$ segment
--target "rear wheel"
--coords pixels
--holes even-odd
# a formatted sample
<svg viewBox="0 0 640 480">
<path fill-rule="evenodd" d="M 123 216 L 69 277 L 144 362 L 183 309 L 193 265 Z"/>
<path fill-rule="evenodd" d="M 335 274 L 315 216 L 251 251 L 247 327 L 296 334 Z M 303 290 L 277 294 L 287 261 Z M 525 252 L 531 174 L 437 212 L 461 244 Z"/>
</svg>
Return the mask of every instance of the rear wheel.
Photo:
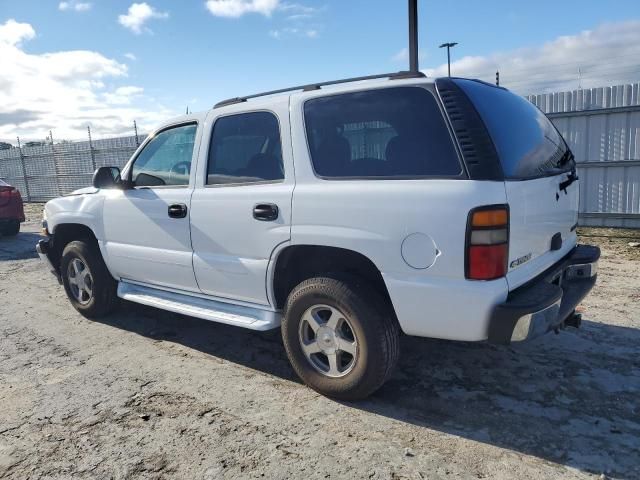
<svg viewBox="0 0 640 480">
<path fill-rule="evenodd" d="M 399 329 L 393 314 L 378 293 L 355 278 L 334 278 L 320 277 L 307 280 L 295 287 L 287 300 L 282 328 L 283 341 L 291 364 L 301 379 L 313 389 L 327 396 L 345 400 L 355 400 L 365 398 L 379 388 L 391 374 L 399 355 Z"/>
<path fill-rule="evenodd" d="M 6 222 L 2 229 L 2 234 L 6 236 L 15 236 L 19 233 L 20 229 L 20 222 L 17 220 L 13 220 Z"/>
<path fill-rule="evenodd" d="M 117 304 L 116 282 L 108 271 L 97 246 L 92 242 L 84 240 L 80 241 L 73 241 L 66 245 L 62 255 L 60 269 L 64 287 L 68 297 L 74 308 L 87 318 L 99 318 L 111 312 Z"/>
</svg>

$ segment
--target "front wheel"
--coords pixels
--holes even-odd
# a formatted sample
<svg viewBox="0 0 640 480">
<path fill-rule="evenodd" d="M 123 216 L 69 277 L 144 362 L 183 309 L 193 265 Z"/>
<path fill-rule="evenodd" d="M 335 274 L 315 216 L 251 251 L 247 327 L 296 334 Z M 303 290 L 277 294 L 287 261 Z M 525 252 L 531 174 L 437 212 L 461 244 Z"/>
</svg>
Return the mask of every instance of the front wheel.
<svg viewBox="0 0 640 480">
<path fill-rule="evenodd" d="M 77 311 L 87 318 L 99 318 L 111 312 L 117 304 L 116 283 L 108 271 L 96 244 L 91 241 L 71 241 L 64 249 L 61 260 L 60 271 L 66 293 L 71 303 Z"/>
<path fill-rule="evenodd" d="M 381 386 L 391 374 L 399 355 L 399 327 L 391 311 L 379 294 L 356 278 L 335 278 L 319 277 L 307 280 L 295 287 L 289 296 L 285 308 L 282 330 L 283 341 L 290 361 L 298 376 L 309 386 L 323 395 L 344 400 L 357 400 L 367 397 Z"/>
</svg>

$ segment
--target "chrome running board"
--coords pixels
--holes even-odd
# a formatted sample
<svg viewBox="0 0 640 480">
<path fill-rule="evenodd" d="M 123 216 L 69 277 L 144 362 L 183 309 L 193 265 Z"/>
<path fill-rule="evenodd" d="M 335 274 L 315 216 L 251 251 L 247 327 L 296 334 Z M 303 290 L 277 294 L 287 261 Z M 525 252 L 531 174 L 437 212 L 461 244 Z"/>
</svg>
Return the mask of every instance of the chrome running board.
<svg viewBox="0 0 640 480">
<path fill-rule="evenodd" d="M 117 295 L 122 299 L 201 319 L 262 331 L 280 327 L 281 317 L 280 313 L 260 308 L 232 304 L 185 294 L 173 292 L 121 281 L 118 284 Z"/>
</svg>

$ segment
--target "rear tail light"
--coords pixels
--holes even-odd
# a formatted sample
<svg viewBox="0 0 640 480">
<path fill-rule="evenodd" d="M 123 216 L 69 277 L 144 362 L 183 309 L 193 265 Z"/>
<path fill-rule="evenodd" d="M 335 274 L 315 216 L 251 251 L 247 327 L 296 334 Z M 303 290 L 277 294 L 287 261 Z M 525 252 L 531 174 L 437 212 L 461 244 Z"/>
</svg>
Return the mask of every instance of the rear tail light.
<svg viewBox="0 0 640 480">
<path fill-rule="evenodd" d="M 470 211 L 467 226 L 465 275 L 467 279 L 478 280 L 491 280 L 505 276 L 507 272 L 509 229 L 509 213 L 507 205 L 494 205 L 492 206 L 479 207 Z"/>
<path fill-rule="evenodd" d="M 16 187 L 12 187 L 4 186 L 4 185 L 0 187 L 0 197 L 7 198 L 14 197 L 18 197 L 20 196 L 20 192 Z"/>
<path fill-rule="evenodd" d="M 10 186 L 6 186 L 2 185 L 4 186 L 0 186 L 0 206 L 5 207 L 8 205 L 15 204 L 22 206 L 22 201 L 20 193 L 18 189 L 14 187 Z"/>
<path fill-rule="evenodd" d="M 0 205 L 4 205 L 9 202 L 14 194 L 14 192 L 18 192 L 17 191 L 14 187 L 9 186 L 0 186 Z"/>
</svg>

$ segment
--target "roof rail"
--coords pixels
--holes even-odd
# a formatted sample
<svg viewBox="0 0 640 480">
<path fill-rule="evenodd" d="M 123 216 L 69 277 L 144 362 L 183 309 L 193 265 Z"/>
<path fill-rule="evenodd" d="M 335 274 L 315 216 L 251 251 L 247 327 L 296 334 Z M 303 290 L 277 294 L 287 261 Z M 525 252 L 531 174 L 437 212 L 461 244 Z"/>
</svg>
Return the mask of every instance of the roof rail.
<svg viewBox="0 0 640 480">
<path fill-rule="evenodd" d="M 250 99 L 265 96 L 278 94 L 297 90 L 308 91 L 317 90 L 324 86 L 368 80 L 384 78 L 388 78 L 392 80 L 412 78 L 421 78 L 426 76 L 421 72 L 401 71 L 399 72 L 373 75 L 343 79 L 297 86 L 250 95 L 242 97 L 235 97 L 221 101 L 215 104 L 213 108 L 218 108 L 234 104 L 245 102 Z"/>
</svg>

